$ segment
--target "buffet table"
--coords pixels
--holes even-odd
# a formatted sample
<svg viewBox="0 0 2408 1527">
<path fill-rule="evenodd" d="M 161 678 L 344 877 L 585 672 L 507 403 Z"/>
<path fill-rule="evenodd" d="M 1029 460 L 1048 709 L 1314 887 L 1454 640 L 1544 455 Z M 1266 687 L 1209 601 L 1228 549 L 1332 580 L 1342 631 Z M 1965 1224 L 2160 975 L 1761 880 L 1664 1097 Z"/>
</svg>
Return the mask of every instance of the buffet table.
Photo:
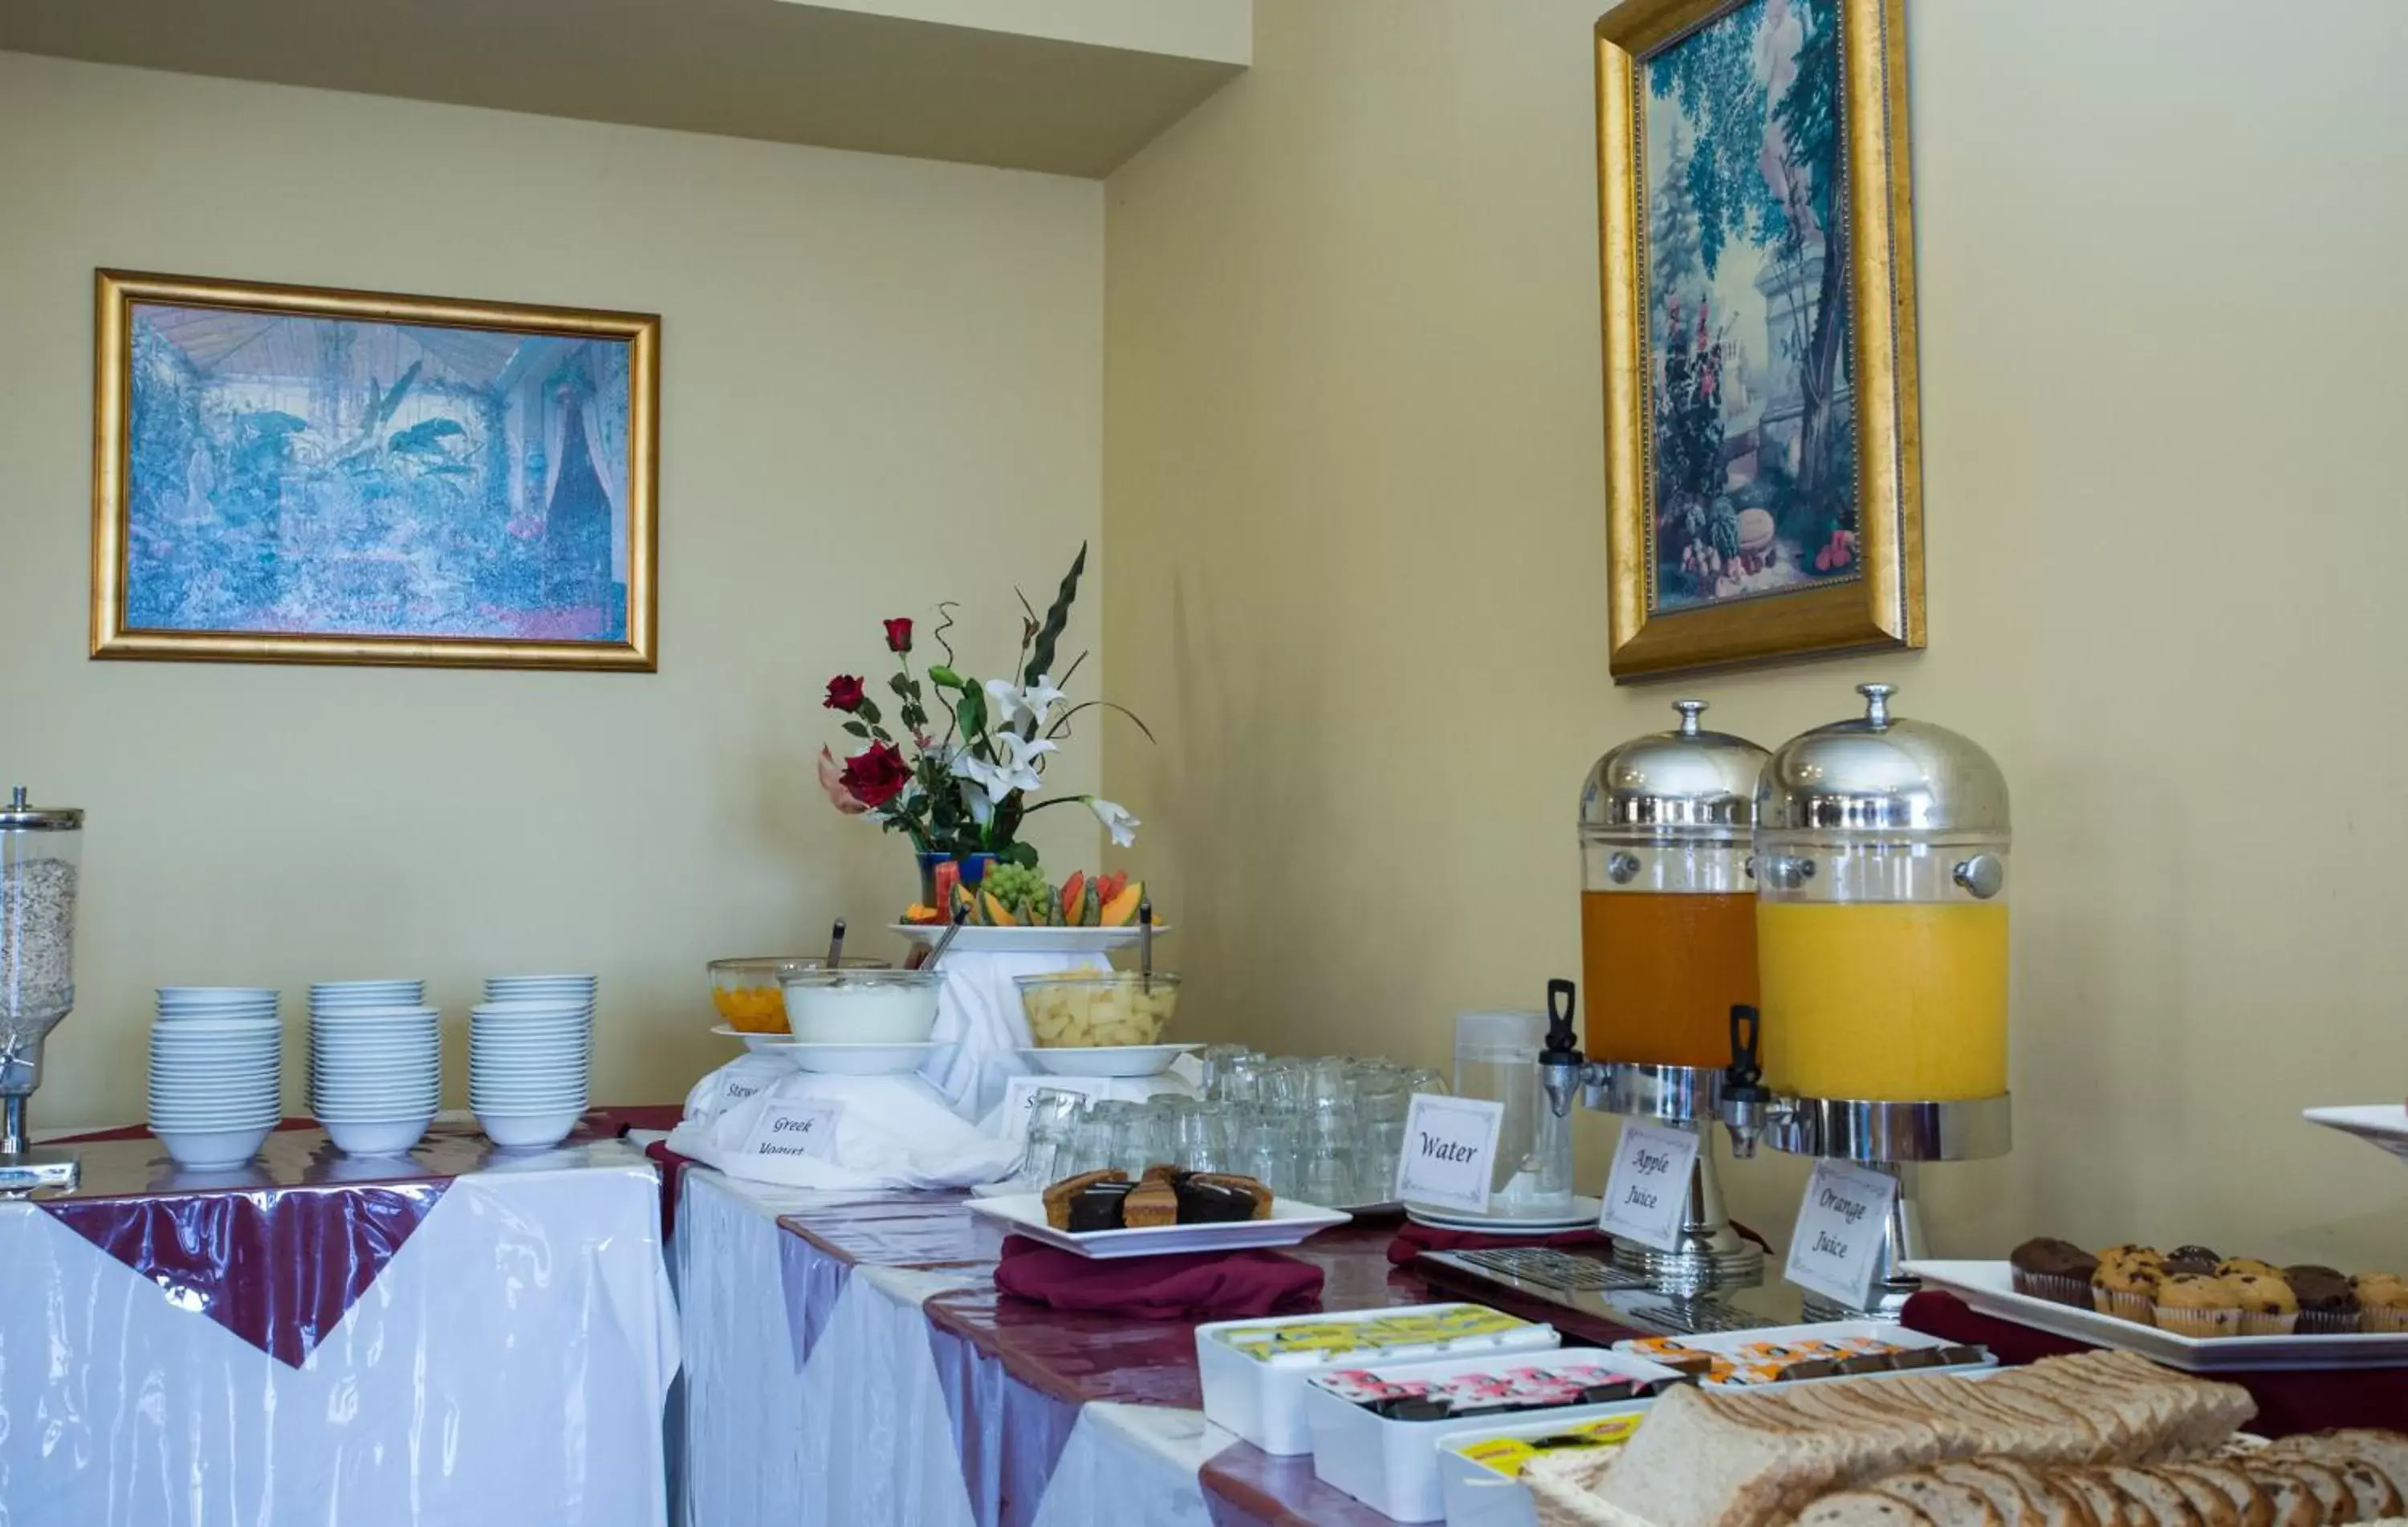
<svg viewBox="0 0 2408 1527">
<path fill-rule="evenodd" d="M 954 1193 L 830 1194 L 768 1187 L 697 1168 L 684 1171 L 674 1240 L 687 1344 L 684 1524 L 733 1527 L 781 1520 L 876 1521 L 904 1527 L 1081 1527 L 1084 1524 L 1377 1524 L 1388 1520 L 1313 1480 L 1311 1458 L 1272 1459 L 1203 1420 L 1190 1325 L 1063 1313 L 1003 1298 L 991 1284 L 1001 1237 Z M 1324 1268 L 1326 1307 L 1335 1310 L 1426 1302 L 1429 1287 L 1384 1259 L 1394 1223 L 1377 1222 L 1325 1233 L 1292 1253 Z"/>
<path fill-rule="evenodd" d="M 407 1158 L 346 1158 L 317 1129 L 280 1130 L 249 1167 L 213 1174 L 183 1172 L 148 1137 L 81 1144 L 82 1186 L 67 1194 L 0 1203 L 0 1516 L 27 1527 L 213 1527 L 339 1522 L 349 1527 L 513 1520 L 642 1527 L 667 1520 L 663 1410 L 679 1361 L 677 1325 L 661 1256 L 657 1176 L 637 1150 L 615 1139 L 580 1138 L 551 1151 L 498 1151 L 467 1125 L 437 1124 Z"/>
</svg>

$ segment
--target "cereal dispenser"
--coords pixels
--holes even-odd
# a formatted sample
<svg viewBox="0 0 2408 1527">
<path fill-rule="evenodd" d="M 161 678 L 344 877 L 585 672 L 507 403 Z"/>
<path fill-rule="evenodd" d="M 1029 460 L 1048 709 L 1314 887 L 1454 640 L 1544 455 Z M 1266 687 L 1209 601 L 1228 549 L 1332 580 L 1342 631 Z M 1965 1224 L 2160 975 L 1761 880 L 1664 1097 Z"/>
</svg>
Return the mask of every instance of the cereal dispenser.
<svg viewBox="0 0 2408 1527">
<path fill-rule="evenodd" d="M 19 785 L 0 813 L 0 1190 L 74 1187 L 79 1177 L 79 1163 L 70 1152 L 30 1145 L 25 1105 L 38 1084 L 44 1039 L 74 1005 L 72 958 L 82 811 L 28 806 L 26 790 Z"/>
<path fill-rule="evenodd" d="M 1759 1137 L 1784 1152 L 1850 1160 L 1897 1174 L 1902 1181 L 1886 1238 L 1881 1304 L 1894 1307 L 1914 1286 L 1897 1268 L 1921 1253 L 1912 1189 L 1914 1164 L 2004 1155 L 2011 1138 L 2007 1080 L 2008 788 L 1995 762 L 1970 739 L 1928 723 L 1891 715 L 1891 686 L 1864 684 L 1865 715 L 1814 728 L 1788 741 L 1766 761 L 1756 800 L 1756 923 L 1760 1021 L 1734 1020 L 1734 1076 L 1727 1079 L 1720 1110 L 1743 1158 Z"/>
<path fill-rule="evenodd" d="M 1676 727 L 1630 740 L 1608 751 L 1591 770 L 1581 800 L 1582 929 L 1586 1057 L 1584 1064 L 1565 1017 L 1543 1068 L 1549 1098 L 1560 1116 L 1577 1088 L 1589 1107 L 1693 1131 L 1713 1118 L 1730 1048 L 1731 1009 L 1756 999 L 1756 908 L 1748 866 L 1763 748 L 1741 738 L 1701 728 L 1704 701 L 1682 699 Z M 1663 1290 L 1693 1294 L 1761 1283 L 1762 1251 L 1735 1233 L 1724 1211 L 1710 1142 L 1692 1172 L 1679 1247 L 1666 1252 L 1617 1239 L 1614 1262 Z"/>
</svg>

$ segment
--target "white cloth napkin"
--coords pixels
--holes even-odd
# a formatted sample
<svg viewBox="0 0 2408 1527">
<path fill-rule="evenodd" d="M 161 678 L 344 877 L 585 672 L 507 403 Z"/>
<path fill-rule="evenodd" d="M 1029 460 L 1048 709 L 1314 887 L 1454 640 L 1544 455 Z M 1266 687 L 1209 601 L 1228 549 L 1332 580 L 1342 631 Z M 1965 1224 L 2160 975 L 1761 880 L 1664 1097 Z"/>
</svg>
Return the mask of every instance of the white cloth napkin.
<svg viewBox="0 0 2408 1527">
<path fill-rule="evenodd" d="M 684 1118 L 668 1138 L 669 1148 L 740 1178 L 824 1190 L 896 1188 L 921 1189 L 965 1187 L 1009 1176 L 1021 1154 L 1017 1141 L 988 1137 L 954 1115 L 942 1099 L 916 1076 L 842 1076 L 798 1073 L 776 1056 L 746 1055 L 703 1078 L 689 1096 Z"/>
<path fill-rule="evenodd" d="M 932 1039 L 939 1047 L 919 1073 L 962 1119 L 981 1119 L 999 1106 L 1009 1079 L 1033 1070 L 1016 1052 L 1032 1043 L 1014 977 L 1082 970 L 1110 970 L 1110 962 L 1099 953 L 1033 953 L 955 950 L 947 954 L 939 968 L 945 972 Z"/>
</svg>

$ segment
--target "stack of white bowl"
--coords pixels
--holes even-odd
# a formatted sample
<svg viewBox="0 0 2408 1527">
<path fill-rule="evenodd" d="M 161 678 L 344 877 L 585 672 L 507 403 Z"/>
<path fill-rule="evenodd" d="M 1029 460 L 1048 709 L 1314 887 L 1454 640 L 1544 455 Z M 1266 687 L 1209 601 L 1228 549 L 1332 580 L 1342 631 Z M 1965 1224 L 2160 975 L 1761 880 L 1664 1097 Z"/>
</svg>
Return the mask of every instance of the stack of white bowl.
<svg viewBox="0 0 2408 1527">
<path fill-rule="evenodd" d="M 593 1021 L 598 983 L 594 975 L 494 977 L 485 982 L 485 1002 L 472 1009 L 470 1042 L 470 1101 L 486 1135 L 497 1145 L 532 1147 L 554 1145 L 572 1131 L 586 1106 Z"/>
<path fill-rule="evenodd" d="M 439 1011 L 423 1003 L 423 982 L 411 980 L 328 982 L 312 985 L 310 998 L 310 1094 L 314 1115 L 339 1149 L 350 1155 L 396 1155 L 414 1146 L 437 1111 L 440 1087 Z"/>
<path fill-rule="evenodd" d="M 178 987 L 158 988 L 157 1016 L 150 1041 L 149 1127 L 179 1164 L 195 1169 L 228 1168 L 247 1162 L 261 1147 L 280 1116 L 282 1030 L 278 1015 L 279 993 L 273 988 Z"/>
</svg>

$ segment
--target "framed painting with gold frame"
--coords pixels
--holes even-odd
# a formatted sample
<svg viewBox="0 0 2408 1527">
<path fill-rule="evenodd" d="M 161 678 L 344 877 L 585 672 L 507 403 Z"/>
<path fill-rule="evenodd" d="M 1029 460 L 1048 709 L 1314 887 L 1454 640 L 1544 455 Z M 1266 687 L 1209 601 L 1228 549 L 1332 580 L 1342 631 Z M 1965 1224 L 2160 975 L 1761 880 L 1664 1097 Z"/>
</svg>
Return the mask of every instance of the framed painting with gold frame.
<svg viewBox="0 0 2408 1527">
<path fill-rule="evenodd" d="M 1902 0 L 1627 0 L 1596 23 L 1612 672 L 1618 682 L 1820 654 L 1922 646 L 1924 623 L 1912 226 Z"/>
<path fill-rule="evenodd" d="M 652 670 L 656 666 L 657 431 L 660 321 L 656 315 L 481 302 L 99 270 L 96 274 L 94 477 L 90 633 L 93 657 Z"/>
</svg>

